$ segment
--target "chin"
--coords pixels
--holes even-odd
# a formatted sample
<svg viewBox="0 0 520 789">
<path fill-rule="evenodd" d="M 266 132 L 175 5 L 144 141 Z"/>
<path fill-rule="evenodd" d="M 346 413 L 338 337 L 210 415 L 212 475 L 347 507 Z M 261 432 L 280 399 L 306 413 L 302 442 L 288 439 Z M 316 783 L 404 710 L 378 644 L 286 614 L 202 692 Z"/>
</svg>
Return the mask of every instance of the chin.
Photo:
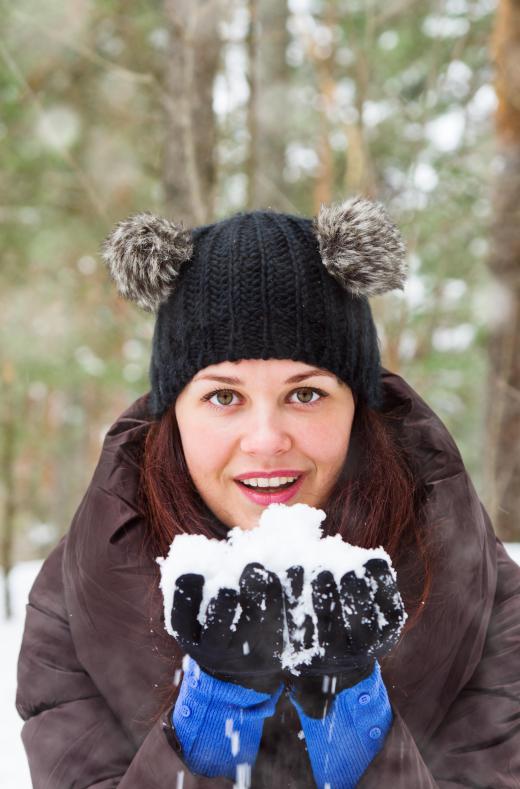
<svg viewBox="0 0 520 789">
<path fill-rule="evenodd" d="M 238 525 L 239 528 L 244 531 L 252 530 L 258 526 L 258 522 L 250 522 L 246 523 L 242 523 Z"/>
</svg>

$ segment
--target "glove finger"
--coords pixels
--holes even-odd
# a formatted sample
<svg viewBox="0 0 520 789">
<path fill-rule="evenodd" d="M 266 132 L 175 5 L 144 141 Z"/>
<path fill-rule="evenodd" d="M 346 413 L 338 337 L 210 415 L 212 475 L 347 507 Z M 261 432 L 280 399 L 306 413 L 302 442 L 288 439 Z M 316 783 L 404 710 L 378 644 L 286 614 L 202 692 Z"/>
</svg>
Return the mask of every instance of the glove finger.
<svg viewBox="0 0 520 789">
<path fill-rule="evenodd" d="M 255 621 L 261 624 L 269 618 L 269 608 L 282 608 L 282 594 L 280 581 L 276 574 L 266 570 L 261 563 L 249 563 L 242 572 L 239 583 L 240 591 L 240 602 L 244 616 L 250 621 Z"/>
<path fill-rule="evenodd" d="M 284 600 L 289 638 L 295 650 L 310 649 L 313 643 L 313 634 L 314 630 L 312 618 L 309 614 L 304 611 L 302 597 L 304 582 L 304 570 L 302 566 L 298 565 L 289 568 L 286 573 L 287 581 L 287 588 L 284 588 Z"/>
<path fill-rule="evenodd" d="M 377 622 L 375 610 L 373 606 L 371 591 L 364 577 L 358 578 L 354 571 L 350 571 L 342 577 L 340 584 L 340 596 L 346 621 L 348 625 L 351 651 L 355 654 L 364 653 L 373 645 L 377 637 Z"/>
<path fill-rule="evenodd" d="M 198 643 L 201 630 L 201 626 L 198 620 L 198 614 L 202 600 L 204 577 L 198 574 L 191 573 L 178 576 L 175 585 L 171 615 L 171 626 L 181 646 L 187 646 Z"/>
<path fill-rule="evenodd" d="M 334 577 L 330 571 L 323 571 L 311 582 L 313 607 L 316 614 L 318 635 L 320 645 L 338 654 L 344 654 L 346 643 L 346 633 L 339 592 Z"/>
<path fill-rule="evenodd" d="M 285 590 L 289 607 L 294 607 L 297 603 L 303 591 L 304 577 L 304 568 L 300 565 L 293 565 L 287 571 L 287 577 L 289 594 Z"/>
<path fill-rule="evenodd" d="M 236 637 L 247 640 L 249 648 L 253 647 L 258 654 L 266 652 L 266 656 L 272 656 L 280 653 L 283 645 L 283 616 L 282 589 L 280 579 L 275 573 L 266 570 L 264 566 L 258 563 L 250 563 L 244 569 L 239 580 L 240 592 L 239 601 L 242 609 L 242 613 Z"/>
<path fill-rule="evenodd" d="M 225 648 L 230 642 L 236 627 L 235 619 L 238 613 L 238 594 L 236 590 L 225 588 L 220 588 L 216 596 L 211 598 L 208 604 L 205 623 L 201 634 L 200 643 L 202 649 L 217 649 Z"/>
<path fill-rule="evenodd" d="M 387 652 L 396 643 L 405 620 L 405 612 L 404 605 L 395 580 L 386 561 L 381 559 L 373 559 L 366 563 L 365 566 L 369 582 L 374 590 L 374 601 L 385 621 L 379 621 L 379 635 L 376 647 L 379 650 L 383 649 Z"/>
</svg>

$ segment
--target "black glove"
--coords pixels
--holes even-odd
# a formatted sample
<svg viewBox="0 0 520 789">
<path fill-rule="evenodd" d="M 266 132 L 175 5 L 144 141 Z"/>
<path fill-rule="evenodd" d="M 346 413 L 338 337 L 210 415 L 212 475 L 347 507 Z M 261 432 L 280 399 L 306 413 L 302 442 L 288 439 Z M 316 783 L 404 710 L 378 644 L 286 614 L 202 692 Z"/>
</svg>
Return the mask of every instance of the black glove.
<svg viewBox="0 0 520 789">
<path fill-rule="evenodd" d="M 267 571 L 261 564 L 251 563 L 246 566 L 241 575 L 239 583 L 239 591 L 223 588 L 209 602 L 204 626 L 199 625 L 198 615 L 202 599 L 204 579 L 200 574 L 184 574 L 176 580 L 171 618 L 171 624 L 177 640 L 183 650 L 195 660 L 204 671 L 218 678 L 263 692 L 272 693 L 277 689 L 282 680 L 280 656 L 283 648 L 283 602 L 281 584 L 277 575 Z"/>
<path fill-rule="evenodd" d="M 304 622 L 297 625 L 293 616 L 303 589 L 303 568 L 292 567 L 288 573 L 291 589 L 285 600 L 289 638 L 295 651 L 312 647 L 313 637 L 317 638 L 323 654 L 312 658 L 309 664 L 302 663 L 297 668 L 299 675 L 288 675 L 287 680 L 296 700 L 310 717 L 322 717 L 335 694 L 346 688 L 351 687 L 372 673 L 375 659 L 387 653 L 397 642 L 404 620 L 404 607 L 397 587 L 385 560 L 372 559 L 365 563 L 365 577 L 359 579 L 352 570 L 341 578 L 339 590 L 331 571 L 322 571 L 312 582 L 312 598 L 316 621 L 316 633 L 310 616 L 306 615 Z M 387 622 L 380 621 L 381 613 Z"/>
</svg>

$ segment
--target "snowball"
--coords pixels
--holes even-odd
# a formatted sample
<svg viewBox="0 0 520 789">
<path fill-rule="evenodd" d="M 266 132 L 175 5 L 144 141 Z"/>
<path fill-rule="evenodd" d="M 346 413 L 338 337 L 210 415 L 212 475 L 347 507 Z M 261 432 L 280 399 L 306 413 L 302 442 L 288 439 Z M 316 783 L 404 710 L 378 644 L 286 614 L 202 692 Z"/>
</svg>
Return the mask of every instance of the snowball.
<svg viewBox="0 0 520 789">
<path fill-rule="evenodd" d="M 366 549 L 346 543 L 339 535 L 323 537 L 321 524 L 327 514 L 322 510 L 299 503 L 294 505 L 272 504 L 263 510 L 257 527 L 251 530 L 243 530 L 238 527 L 231 529 L 226 540 L 210 539 L 202 535 L 176 535 L 165 558 L 156 558 L 161 570 L 160 586 L 164 599 L 165 628 L 174 637 L 170 619 L 176 580 L 183 574 L 194 573 L 204 576 L 203 598 L 199 612 L 199 621 L 203 626 L 209 601 L 221 588 L 239 589 L 239 580 L 244 567 L 251 562 L 260 562 L 267 570 L 277 574 L 290 599 L 290 588 L 286 571 L 297 564 L 304 568 L 304 582 L 303 591 L 292 614 L 295 624 L 303 624 L 307 613 L 315 620 L 312 602 L 312 580 L 323 570 L 330 570 L 339 586 L 341 577 L 347 572 L 354 571 L 359 578 L 365 575 L 364 563 L 373 558 L 385 559 L 395 580 L 390 557 L 383 548 Z M 282 665 L 289 669 L 303 662 L 307 663 L 320 650 L 317 642 L 308 650 L 295 653 L 289 644 L 287 625 L 285 621 Z M 380 625 L 385 624 L 384 616 L 380 614 Z"/>
</svg>

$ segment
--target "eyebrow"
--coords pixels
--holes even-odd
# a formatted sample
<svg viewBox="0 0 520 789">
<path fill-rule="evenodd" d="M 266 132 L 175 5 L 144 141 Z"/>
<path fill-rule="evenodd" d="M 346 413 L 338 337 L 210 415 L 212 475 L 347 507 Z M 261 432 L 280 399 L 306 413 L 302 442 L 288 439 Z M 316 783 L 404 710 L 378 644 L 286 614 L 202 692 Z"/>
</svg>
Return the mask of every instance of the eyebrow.
<svg viewBox="0 0 520 789">
<path fill-rule="evenodd" d="M 333 378 L 337 378 L 335 375 L 324 370 L 316 368 L 288 378 L 285 382 L 287 384 L 300 382 L 310 377 L 319 376 L 325 376 Z M 243 382 L 238 378 L 234 377 L 222 376 L 208 374 L 199 376 L 193 379 L 193 381 L 211 380 L 230 385 L 243 385 Z"/>
</svg>

